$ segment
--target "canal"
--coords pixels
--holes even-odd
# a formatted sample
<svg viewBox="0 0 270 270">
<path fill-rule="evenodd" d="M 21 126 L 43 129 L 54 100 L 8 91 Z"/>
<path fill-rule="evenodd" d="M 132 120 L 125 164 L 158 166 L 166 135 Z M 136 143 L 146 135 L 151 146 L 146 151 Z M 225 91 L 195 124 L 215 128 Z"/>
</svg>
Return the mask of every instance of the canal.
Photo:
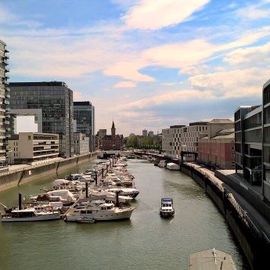
<svg viewBox="0 0 270 270">
<path fill-rule="evenodd" d="M 153 164 L 140 160 L 130 160 L 128 169 L 135 177 L 136 187 L 141 191 L 135 204 L 136 208 L 130 221 L 112 222 L 89 224 L 73 224 L 60 221 L 37 223 L 22 223 L 0 224 L 0 269 L 11 270 L 48 270 L 71 270 L 122 269 L 179 269 L 183 270 L 188 269 L 188 262 L 189 254 L 198 251 L 215 247 L 232 255 L 238 270 L 246 268 L 238 247 L 235 243 L 231 233 L 222 216 L 215 207 L 211 200 L 206 196 L 201 188 L 190 178 L 179 172 L 173 172 L 153 166 Z M 173 197 L 176 211 L 175 217 L 170 220 L 164 220 L 159 217 L 160 198 L 165 196 Z M 47 178 L 39 181 L 21 186 L 20 190 L 24 195 L 35 194 L 42 188 L 51 185 Z M 0 194 L 0 201 L 10 206 L 16 203 L 18 190 L 13 189 Z M 90 164 L 81 166 L 80 170 L 88 168 Z"/>
</svg>

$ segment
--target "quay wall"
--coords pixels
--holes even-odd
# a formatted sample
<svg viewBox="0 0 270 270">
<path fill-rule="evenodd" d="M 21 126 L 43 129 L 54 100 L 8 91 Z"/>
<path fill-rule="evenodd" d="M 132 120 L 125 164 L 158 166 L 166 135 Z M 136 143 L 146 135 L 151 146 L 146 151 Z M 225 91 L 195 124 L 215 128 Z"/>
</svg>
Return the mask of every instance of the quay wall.
<svg viewBox="0 0 270 270">
<path fill-rule="evenodd" d="M 270 205 L 264 202 L 259 194 L 255 193 L 253 190 L 246 187 L 244 187 L 241 185 L 233 181 L 228 177 L 223 174 L 219 171 L 216 171 L 215 174 L 216 176 L 233 189 L 243 197 L 251 204 L 270 222 Z"/>
<path fill-rule="evenodd" d="M 58 161 L 54 161 L 53 163 L 44 164 L 35 166 L 31 166 L 17 170 L 18 171 L 8 172 L 0 175 L 0 192 L 20 185 L 25 184 L 29 182 L 36 181 L 42 178 L 50 178 L 54 177 L 56 178 L 60 177 L 65 173 L 74 169 L 78 165 L 86 162 L 91 160 L 91 159 L 96 157 L 96 153 L 90 153 L 86 154 L 69 158 Z"/>
<path fill-rule="evenodd" d="M 261 232 L 247 215 L 234 198 L 232 194 L 227 191 L 221 180 L 217 179 L 212 173 L 206 173 L 195 166 L 185 163 L 181 165 L 181 171 L 195 180 L 205 191 L 205 192 L 212 200 L 224 217 L 236 240 L 243 251 L 252 270 L 259 269 L 265 269 L 264 267 L 269 264 L 268 259 L 270 248 L 270 240 Z"/>
</svg>

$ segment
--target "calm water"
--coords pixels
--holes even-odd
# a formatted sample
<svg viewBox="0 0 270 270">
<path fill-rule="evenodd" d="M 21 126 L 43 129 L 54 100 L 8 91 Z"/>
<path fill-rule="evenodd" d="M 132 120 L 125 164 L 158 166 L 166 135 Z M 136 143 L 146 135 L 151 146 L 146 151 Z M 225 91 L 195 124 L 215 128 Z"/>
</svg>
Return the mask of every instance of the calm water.
<svg viewBox="0 0 270 270">
<path fill-rule="evenodd" d="M 62 221 L 36 223 L 0 224 L 0 269 L 10 270 L 31 269 L 65 270 L 104 269 L 188 269 L 188 262 L 189 254 L 198 251 L 215 247 L 231 254 L 236 262 L 238 269 L 244 269 L 242 257 L 223 218 L 201 189 L 188 177 L 178 172 L 172 172 L 158 168 L 147 162 L 132 159 L 129 163 L 129 169 L 136 179 L 136 186 L 141 192 L 135 204 L 137 208 L 129 221 L 100 223 L 94 224 L 68 224 Z M 158 213 L 160 200 L 164 196 L 173 196 L 176 212 L 175 217 L 171 220 L 164 220 L 160 218 Z M 48 186 L 48 181 L 42 180 L 40 182 L 24 185 L 19 190 L 25 194 L 35 194 L 41 187 Z M 0 194 L 0 202 L 11 205 L 17 201 L 17 190 L 14 189 Z"/>
</svg>

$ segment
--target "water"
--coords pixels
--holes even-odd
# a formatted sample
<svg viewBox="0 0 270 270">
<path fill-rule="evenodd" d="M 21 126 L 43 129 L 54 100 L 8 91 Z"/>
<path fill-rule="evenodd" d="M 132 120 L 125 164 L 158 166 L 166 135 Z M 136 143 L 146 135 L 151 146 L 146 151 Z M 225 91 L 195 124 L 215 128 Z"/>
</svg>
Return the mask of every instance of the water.
<svg viewBox="0 0 270 270">
<path fill-rule="evenodd" d="M 0 270 L 19 270 L 24 269 L 56 270 L 113 269 L 182 269 L 188 269 L 188 260 L 190 253 L 214 247 L 229 253 L 233 256 L 238 269 L 246 269 L 239 249 L 235 243 L 224 219 L 203 191 L 193 180 L 179 172 L 173 172 L 158 168 L 147 162 L 138 160 L 130 160 L 128 169 L 135 176 L 137 189 L 141 192 L 134 204 L 136 208 L 130 221 L 112 222 L 89 224 L 66 223 L 61 221 L 34 223 L 22 223 L 0 224 Z M 160 198 L 165 196 L 173 197 L 176 213 L 174 218 L 170 220 L 160 219 L 159 214 Z M 33 194 L 49 183 L 44 180 L 22 186 L 19 190 L 25 194 Z M 14 189 L 0 194 L 0 201 L 7 204 L 15 204 L 18 190 Z"/>
</svg>

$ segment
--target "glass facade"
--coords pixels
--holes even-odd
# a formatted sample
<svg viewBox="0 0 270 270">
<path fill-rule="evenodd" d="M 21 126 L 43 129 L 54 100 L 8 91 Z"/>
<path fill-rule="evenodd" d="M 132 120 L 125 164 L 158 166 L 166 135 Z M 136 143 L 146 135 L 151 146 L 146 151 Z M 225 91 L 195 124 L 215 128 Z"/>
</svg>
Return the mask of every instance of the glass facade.
<svg viewBox="0 0 270 270">
<path fill-rule="evenodd" d="M 270 183 L 270 82 L 267 82 L 264 87 L 263 92 L 263 180 L 269 183 Z"/>
<path fill-rule="evenodd" d="M 236 173 L 237 173 L 253 184 L 260 184 L 262 177 L 262 107 L 258 106 L 247 106 L 245 107 L 240 107 L 235 114 L 235 153 Z"/>
<path fill-rule="evenodd" d="M 95 109 L 93 105 L 88 101 L 83 101 L 81 102 L 75 102 L 73 103 L 74 113 L 74 119 L 76 120 L 76 124 L 77 126 L 76 131 L 87 135 L 90 139 L 89 150 L 90 152 L 95 150 Z"/>
<path fill-rule="evenodd" d="M 73 111 L 73 92 L 62 82 L 50 82 L 30 83 L 25 82 L 25 83 L 10 83 L 11 104 L 10 102 L 11 109 L 42 109 L 42 133 L 52 133 L 59 134 L 59 139 L 60 155 L 64 157 L 68 157 L 72 156 L 74 152 L 73 147 L 73 131 L 72 127 Z"/>
<path fill-rule="evenodd" d="M 8 52 L 6 48 L 6 44 L 0 40 L 0 166 L 4 166 L 7 165 L 7 153 L 8 139 L 10 135 L 10 131 L 9 112 L 10 111 L 9 106 L 9 101 L 10 97 L 9 90 L 7 82 L 8 76 L 8 72 L 9 72 L 7 67 L 8 63 Z"/>
</svg>

